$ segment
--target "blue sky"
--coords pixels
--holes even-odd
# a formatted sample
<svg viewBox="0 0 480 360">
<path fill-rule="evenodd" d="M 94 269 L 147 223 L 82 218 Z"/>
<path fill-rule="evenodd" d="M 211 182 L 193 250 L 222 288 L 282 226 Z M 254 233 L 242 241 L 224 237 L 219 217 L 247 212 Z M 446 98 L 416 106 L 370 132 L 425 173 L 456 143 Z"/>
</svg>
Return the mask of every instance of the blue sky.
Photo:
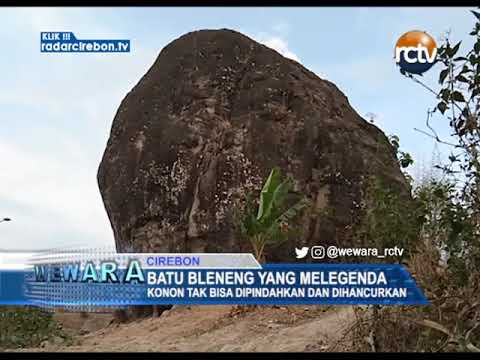
<svg viewBox="0 0 480 360">
<path fill-rule="evenodd" d="M 435 104 L 434 99 L 419 86 L 401 77 L 393 61 L 393 48 L 398 37 L 406 31 L 417 29 L 428 31 L 438 42 L 449 29 L 453 40 L 471 41 L 466 36 L 473 26 L 473 18 L 466 8 L 344 8 L 0 8 L 0 39 L 2 46 L 0 65 L 2 72 L 0 91 L 0 217 L 9 216 L 14 221 L 0 224 L 0 249 L 36 249 L 66 246 L 99 246 L 113 244 L 113 235 L 97 188 L 96 173 L 109 133 L 112 120 L 122 99 L 153 63 L 161 48 L 186 32 L 207 28 L 230 28 L 241 32 L 300 62 L 321 77 L 332 81 L 347 95 L 352 105 L 364 118 L 368 112 L 378 115 L 374 123 L 387 134 L 396 134 L 400 137 L 402 148 L 412 154 L 417 164 L 410 172 L 417 178 L 429 165 L 436 146 L 432 140 L 415 131 L 413 127 L 424 128 L 427 109 Z M 40 31 L 72 31 L 79 39 L 131 39 L 132 52 L 127 54 L 42 54 L 39 50 Z M 442 136 L 448 137 L 449 130 L 445 119 L 439 117 L 432 120 Z M 427 83 L 435 85 L 436 67 L 424 76 Z M 439 147 L 438 152 L 447 156 L 449 150 Z"/>
</svg>

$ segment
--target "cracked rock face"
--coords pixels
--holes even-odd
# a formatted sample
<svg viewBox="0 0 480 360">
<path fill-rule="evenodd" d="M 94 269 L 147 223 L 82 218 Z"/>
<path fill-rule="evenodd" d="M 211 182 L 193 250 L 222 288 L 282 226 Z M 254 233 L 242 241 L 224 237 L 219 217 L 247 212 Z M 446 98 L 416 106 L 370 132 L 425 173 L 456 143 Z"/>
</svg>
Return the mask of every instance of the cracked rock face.
<svg viewBox="0 0 480 360">
<path fill-rule="evenodd" d="M 293 247 L 336 244 L 352 245 L 351 229 L 362 201 L 362 187 L 366 176 L 372 174 L 383 177 L 399 192 L 406 192 L 408 186 L 397 164 L 393 150 L 383 132 L 361 118 L 350 106 L 346 97 L 334 84 L 321 79 L 298 63 L 289 59 L 241 34 L 230 30 L 203 30 L 186 34 L 165 47 L 151 68 L 123 100 L 114 119 L 109 140 L 98 171 L 98 181 L 101 193 L 114 233 L 118 252 L 236 252 L 249 251 L 249 246 L 235 235 L 232 223 L 232 209 L 243 199 L 246 192 L 259 190 L 272 167 L 278 166 L 295 180 L 295 190 L 310 197 L 318 212 L 307 215 L 303 221 L 303 235 L 278 248 L 267 249 L 267 259 L 271 261 L 291 261 L 294 257 Z"/>
</svg>

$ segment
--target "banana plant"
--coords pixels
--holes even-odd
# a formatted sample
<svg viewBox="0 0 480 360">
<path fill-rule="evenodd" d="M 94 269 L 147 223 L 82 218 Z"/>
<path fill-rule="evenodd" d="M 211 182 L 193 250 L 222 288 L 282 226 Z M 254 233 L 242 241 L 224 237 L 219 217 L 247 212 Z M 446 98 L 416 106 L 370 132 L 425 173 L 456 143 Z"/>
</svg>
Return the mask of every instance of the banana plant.
<svg viewBox="0 0 480 360">
<path fill-rule="evenodd" d="M 276 167 L 271 170 L 267 179 L 264 184 L 257 202 L 253 201 L 251 193 L 246 196 L 246 200 L 245 209 L 239 221 L 241 235 L 249 241 L 253 249 L 254 255 L 259 262 L 263 262 L 264 258 L 265 247 L 269 245 L 277 245 L 286 240 L 293 233 L 298 233 L 298 228 L 295 223 L 304 209 L 308 207 L 310 203 L 308 199 L 303 196 L 292 204 L 290 197 L 293 183 L 290 178 L 282 179 L 280 168 Z"/>
</svg>

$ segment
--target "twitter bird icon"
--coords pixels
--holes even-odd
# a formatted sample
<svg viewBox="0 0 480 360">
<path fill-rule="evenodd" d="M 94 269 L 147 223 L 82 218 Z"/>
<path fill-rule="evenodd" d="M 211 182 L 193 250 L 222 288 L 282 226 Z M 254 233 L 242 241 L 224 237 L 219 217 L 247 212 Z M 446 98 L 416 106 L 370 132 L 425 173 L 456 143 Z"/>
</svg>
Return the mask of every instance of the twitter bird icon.
<svg viewBox="0 0 480 360">
<path fill-rule="evenodd" d="M 301 249 L 295 248 L 296 258 L 299 259 L 303 258 L 307 255 L 309 248 L 307 247 L 302 247 Z"/>
</svg>

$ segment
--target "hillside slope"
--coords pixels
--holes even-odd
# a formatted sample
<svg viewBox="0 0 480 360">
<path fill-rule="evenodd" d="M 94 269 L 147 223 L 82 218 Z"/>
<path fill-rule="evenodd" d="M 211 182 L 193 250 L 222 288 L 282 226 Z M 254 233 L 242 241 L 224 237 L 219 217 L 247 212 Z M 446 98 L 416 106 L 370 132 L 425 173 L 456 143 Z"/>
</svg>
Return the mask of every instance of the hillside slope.
<svg viewBox="0 0 480 360">
<path fill-rule="evenodd" d="M 111 324 L 104 328 L 86 335 L 74 336 L 73 345 L 46 343 L 41 348 L 25 349 L 29 351 L 196 351 L 257 351 L 261 352 L 276 351 L 284 352 L 299 351 L 348 351 L 350 346 L 342 337 L 354 319 L 352 307 L 348 306 L 329 307 L 311 306 L 269 307 L 258 307 L 235 315 L 231 306 L 178 306 L 156 318 L 147 318 L 124 324 Z"/>
</svg>

